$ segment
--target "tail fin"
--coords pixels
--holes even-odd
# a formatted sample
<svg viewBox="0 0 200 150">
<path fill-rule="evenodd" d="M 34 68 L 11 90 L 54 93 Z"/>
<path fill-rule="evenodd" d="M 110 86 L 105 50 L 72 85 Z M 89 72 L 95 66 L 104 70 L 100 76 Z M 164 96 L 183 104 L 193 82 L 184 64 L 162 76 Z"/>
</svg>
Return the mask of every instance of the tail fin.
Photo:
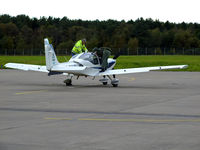
<svg viewBox="0 0 200 150">
<path fill-rule="evenodd" d="M 56 56 L 55 52 L 52 45 L 48 43 L 50 42 L 48 40 L 46 37 L 44 40 L 45 52 L 46 66 L 47 70 L 51 70 L 53 66 L 59 64 L 59 63 Z"/>
</svg>

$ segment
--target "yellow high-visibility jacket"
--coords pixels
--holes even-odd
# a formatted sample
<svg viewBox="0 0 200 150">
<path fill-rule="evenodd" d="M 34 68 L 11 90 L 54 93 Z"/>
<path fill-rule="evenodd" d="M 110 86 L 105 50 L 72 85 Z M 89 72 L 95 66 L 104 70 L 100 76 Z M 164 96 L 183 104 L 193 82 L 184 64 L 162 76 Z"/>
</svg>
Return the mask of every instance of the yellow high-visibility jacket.
<svg viewBox="0 0 200 150">
<path fill-rule="evenodd" d="M 77 41 L 72 50 L 72 53 L 77 54 L 79 54 L 83 52 L 88 52 L 88 51 L 85 45 L 82 44 L 82 40 L 78 40 L 80 41 Z"/>
</svg>

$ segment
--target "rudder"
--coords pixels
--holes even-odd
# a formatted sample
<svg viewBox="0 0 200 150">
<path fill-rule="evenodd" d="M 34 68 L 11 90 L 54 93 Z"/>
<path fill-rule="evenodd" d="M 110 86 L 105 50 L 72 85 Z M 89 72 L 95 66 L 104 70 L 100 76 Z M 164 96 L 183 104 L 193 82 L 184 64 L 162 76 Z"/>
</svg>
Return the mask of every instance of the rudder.
<svg viewBox="0 0 200 150">
<path fill-rule="evenodd" d="M 58 64 L 60 63 L 58 61 L 54 50 L 52 44 L 49 44 L 49 42 L 47 38 L 44 39 L 45 52 L 46 66 L 47 70 L 51 70 L 53 66 L 57 65 Z"/>
</svg>

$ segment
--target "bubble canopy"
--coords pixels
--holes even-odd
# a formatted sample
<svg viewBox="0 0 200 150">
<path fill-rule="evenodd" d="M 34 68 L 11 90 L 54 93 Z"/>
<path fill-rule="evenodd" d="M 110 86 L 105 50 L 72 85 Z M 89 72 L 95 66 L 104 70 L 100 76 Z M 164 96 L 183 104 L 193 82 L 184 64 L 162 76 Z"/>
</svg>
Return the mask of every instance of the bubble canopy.
<svg viewBox="0 0 200 150">
<path fill-rule="evenodd" d="M 89 53 L 91 52 L 87 53 L 83 53 L 80 55 L 74 55 L 73 58 L 80 59 L 91 62 L 91 63 L 96 65 L 99 64 L 100 64 L 99 57 L 94 53 Z"/>
</svg>

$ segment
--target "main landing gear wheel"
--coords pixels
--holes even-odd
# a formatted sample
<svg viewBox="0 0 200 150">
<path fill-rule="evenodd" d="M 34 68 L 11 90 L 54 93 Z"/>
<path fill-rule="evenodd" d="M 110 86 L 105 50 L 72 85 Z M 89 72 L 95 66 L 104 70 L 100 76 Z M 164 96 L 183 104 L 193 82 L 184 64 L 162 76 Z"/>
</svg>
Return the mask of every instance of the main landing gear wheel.
<svg viewBox="0 0 200 150">
<path fill-rule="evenodd" d="M 72 80 L 71 79 L 67 79 L 63 82 L 67 85 L 65 86 L 71 86 L 72 84 Z"/>
<path fill-rule="evenodd" d="M 118 84 L 113 84 L 112 83 L 113 87 L 118 87 Z"/>
<path fill-rule="evenodd" d="M 113 78 L 115 79 L 111 80 L 111 85 L 112 83 L 113 87 L 117 87 L 119 82 L 119 79 Z"/>
<path fill-rule="evenodd" d="M 103 82 L 103 85 L 107 85 L 107 82 Z"/>
<path fill-rule="evenodd" d="M 119 79 L 116 79 L 116 77 L 117 76 L 113 75 L 113 80 L 108 74 L 106 78 L 106 76 L 102 76 L 104 77 L 98 81 L 102 82 L 103 85 L 107 85 L 108 81 L 109 78 L 111 82 L 111 83 L 113 86 L 114 87 L 118 87 Z M 107 79 L 107 77 L 108 77 L 108 78 Z"/>
<path fill-rule="evenodd" d="M 103 76 L 103 78 L 98 81 L 102 82 L 103 85 L 107 85 L 108 81 L 109 80 L 105 77 L 107 76 Z"/>
</svg>

